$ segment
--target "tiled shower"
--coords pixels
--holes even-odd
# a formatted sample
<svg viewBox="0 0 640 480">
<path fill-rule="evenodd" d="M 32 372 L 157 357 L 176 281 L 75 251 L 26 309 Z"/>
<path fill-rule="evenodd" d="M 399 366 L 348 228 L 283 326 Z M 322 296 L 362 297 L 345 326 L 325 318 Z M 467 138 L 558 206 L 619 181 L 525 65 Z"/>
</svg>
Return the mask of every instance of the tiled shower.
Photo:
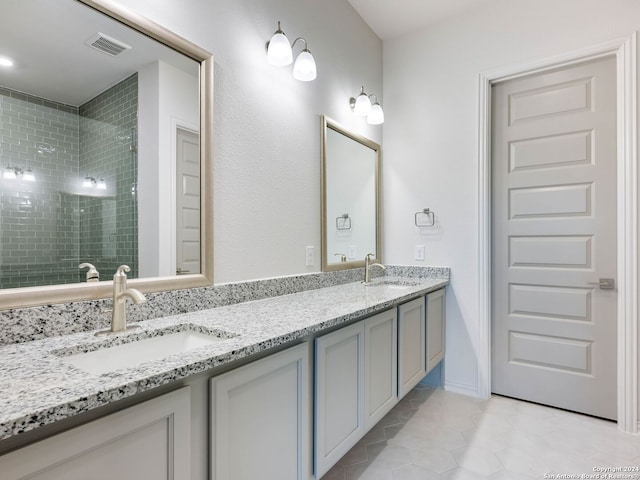
<svg viewBox="0 0 640 480">
<path fill-rule="evenodd" d="M 127 263 L 132 269 L 130 277 L 137 277 L 138 242 L 137 237 L 137 135 L 138 81 L 135 73 L 79 107 L 70 106 L 0 87 L 0 288 L 80 282 L 85 278 L 78 268 L 80 262 L 92 262 L 100 271 L 102 279 L 109 279 L 119 264 Z"/>
</svg>

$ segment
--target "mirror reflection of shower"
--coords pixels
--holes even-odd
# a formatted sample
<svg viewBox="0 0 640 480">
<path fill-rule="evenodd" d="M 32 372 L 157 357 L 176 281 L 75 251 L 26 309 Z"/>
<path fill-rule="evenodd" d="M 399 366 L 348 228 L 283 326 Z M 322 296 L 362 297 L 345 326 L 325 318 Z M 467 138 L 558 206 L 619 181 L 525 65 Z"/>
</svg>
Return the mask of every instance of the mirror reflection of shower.
<svg viewBox="0 0 640 480">
<path fill-rule="evenodd" d="M 3 136 L 0 153 L 0 289 L 85 281 L 77 266 L 86 261 L 94 264 L 107 280 L 121 263 L 132 266 L 132 277 L 137 276 L 138 240 L 136 187 L 137 183 L 137 107 L 138 85 L 137 74 L 133 74 L 82 105 L 75 107 L 0 87 L 0 123 L 8 126 L 8 134 Z M 27 138 L 17 127 L 25 122 L 34 125 L 35 134 Z"/>
</svg>

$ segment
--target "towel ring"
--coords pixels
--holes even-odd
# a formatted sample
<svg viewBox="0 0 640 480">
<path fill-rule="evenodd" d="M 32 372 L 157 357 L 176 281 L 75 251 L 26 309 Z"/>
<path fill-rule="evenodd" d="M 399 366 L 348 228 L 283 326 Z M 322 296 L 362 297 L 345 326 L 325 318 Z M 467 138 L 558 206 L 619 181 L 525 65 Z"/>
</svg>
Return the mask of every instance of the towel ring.
<svg viewBox="0 0 640 480">
<path fill-rule="evenodd" d="M 350 218 L 348 213 L 346 213 L 336 218 L 336 226 L 337 230 L 350 230 L 351 228 L 351 218 Z"/>
<path fill-rule="evenodd" d="M 414 222 L 416 227 L 431 227 L 435 226 L 435 213 L 428 208 L 426 208 L 421 211 L 415 213 L 414 218 Z"/>
</svg>

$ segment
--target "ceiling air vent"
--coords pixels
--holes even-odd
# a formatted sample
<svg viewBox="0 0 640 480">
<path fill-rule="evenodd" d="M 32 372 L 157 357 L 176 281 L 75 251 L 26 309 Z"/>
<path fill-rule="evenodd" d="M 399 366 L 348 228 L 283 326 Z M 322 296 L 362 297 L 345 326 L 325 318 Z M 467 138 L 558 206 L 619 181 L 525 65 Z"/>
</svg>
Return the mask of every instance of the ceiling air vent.
<svg viewBox="0 0 640 480">
<path fill-rule="evenodd" d="M 85 41 L 86 45 L 106 54 L 114 56 L 132 48 L 132 47 L 114 38 L 99 32 L 94 35 Z"/>
</svg>

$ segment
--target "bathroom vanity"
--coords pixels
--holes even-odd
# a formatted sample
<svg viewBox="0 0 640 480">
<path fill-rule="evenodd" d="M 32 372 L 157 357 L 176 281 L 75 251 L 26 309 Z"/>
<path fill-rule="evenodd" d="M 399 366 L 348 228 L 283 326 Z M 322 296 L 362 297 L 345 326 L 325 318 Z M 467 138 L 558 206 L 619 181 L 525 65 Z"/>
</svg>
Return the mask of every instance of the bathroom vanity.
<svg viewBox="0 0 640 480">
<path fill-rule="evenodd" d="M 255 478 L 318 479 L 442 358 L 444 351 L 444 290 L 449 278 L 381 278 L 368 286 L 351 283 L 142 322 L 139 331 L 103 339 L 88 332 L 0 347 L 0 361 L 4 367 L 0 400 L 0 470 L 6 479 L 81 479 L 90 471 L 98 478 L 155 478 L 237 480 Z M 214 336 L 217 340 L 142 363 L 89 374 L 90 354 L 124 346 L 126 356 L 128 344 L 172 336 L 189 337 Z M 86 355 L 87 362 L 74 364 L 68 360 L 75 355 Z"/>
</svg>

